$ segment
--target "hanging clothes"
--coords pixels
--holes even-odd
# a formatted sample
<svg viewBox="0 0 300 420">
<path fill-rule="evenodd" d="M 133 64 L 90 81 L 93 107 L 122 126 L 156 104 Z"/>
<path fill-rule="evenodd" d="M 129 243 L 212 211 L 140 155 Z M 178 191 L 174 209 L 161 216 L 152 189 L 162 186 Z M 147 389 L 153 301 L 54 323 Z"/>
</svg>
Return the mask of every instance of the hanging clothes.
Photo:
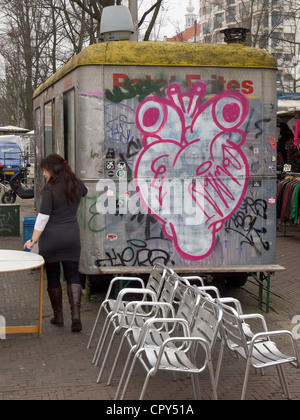
<svg viewBox="0 0 300 420">
<path fill-rule="evenodd" d="M 296 124 L 294 135 L 294 146 L 297 146 L 298 144 L 298 140 L 300 136 L 300 120 L 298 120 Z"/>
<path fill-rule="evenodd" d="M 294 133 L 285 122 L 280 121 L 278 124 L 279 133 L 278 140 L 278 145 L 277 149 L 281 154 L 284 162 L 283 164 L 288 162 L 288 158 L 287 154 L 286 145 L 288 141 L 294 140 Z"/>
<path fill-rule="evenodd" d="M 299 157 L 298 153 L 298 149 L 294 144 L 293 139 L 292 139 L 285 143 L 285 148 L 287 155 L 287 163 L 291 165 L 291 171 L 294 172 L 300 172 Z"/>
<path fill-rule="evenodd" d="M 300 224 L 300 177 L 292 177 L 288 176 L 282 181 L 278 184 L 277 193 L 277 217 L 283 221 L 289 221 L 295 224 Z"/>
</svg>

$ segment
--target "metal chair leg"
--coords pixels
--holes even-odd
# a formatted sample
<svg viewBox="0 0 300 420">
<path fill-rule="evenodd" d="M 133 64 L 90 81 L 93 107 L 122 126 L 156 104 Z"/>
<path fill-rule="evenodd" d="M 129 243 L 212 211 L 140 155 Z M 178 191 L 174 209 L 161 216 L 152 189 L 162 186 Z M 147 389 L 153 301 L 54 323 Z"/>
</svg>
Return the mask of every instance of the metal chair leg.
<svg viewBox="0 0 300 420">
<path fill-rule="evenodd" d="M 106 331 L 107 325 L 109 321 L 108 317 L 107 317 L 104 323 L 99 340 L 98 341 L 94 355 L 92 362 L 94 364 L 97 358 L 98 353 L 101 345 L 102 343 L 103 336 Z"/>
<path fill-rule="evenodd" d="M 245 400 L 246 396 L 246 394 L 248 382 L 250 372 L 251 364 L 251 359 L 248 359 L 246 369 L 244 381 L 242 393 L 241 400 Z"/>
<path fill-rule="evenodd" d="M 137 357 L 135 354 L 134 357 L 128 374 L 121 396 L 120 400 L 123 400 L 125 396 L 129 382 L 131 378 L 132 373 L 137 359 Z"/>
<path fill-rule="evenodd" d="M 101 305 L 98 312 L 93 328 L 91 333 L 89 341 L 87 347 L 87 349 L 89 349 L 91 345 L 96 329 L 99 321 L 103 306 Z"/>
<path fill-rule="evenodd" d="M 110 351 L 116 334 L 118 334 L 119 330 L 115 329 L 113 332 L 107 348 L 104 359 L 102 362 L 102 365 L 97 379 L 97 383 L 100 383 L 101 378 L 107 361 L 109 354 L 110 356 Z"/>
<path fill-rule="evenodd" d="M 280 365 L 278 365 L 276 366 L 278 374 L 281 384 L 284 394 L 286 395 L 289 400 L 291 400 L 291 397 L 288 386 L 286 379 L 285 372 L 284 374 L 283 367 Z"/>
<path fill-rule="evenodd" d="M 139 400 L 143 400 L 148 384 L 151 376 L 151 374 L 153 370 L 152 368 L 148 373 L 145 379 L 141 394 L 140 395 Z"/>
<path fill-rule="evenodd" d="M 117 400 L 122 387 L 123 382 L 126 374 L 127 369 L 129 365 L 130 360 L 134 352 L 130 351 L 127 357 L 123 370 L 119 383 L 114 399 Z"/>
<path fill-rule="evenodd" d="M 114 361 L 111 371 L 107 384 L 107 386 L 110 386 L 112 381 L 113 376 L 118 362 L 123 346 L 126 337 L 125 333 L 122 337 L 118 350 L 117 354 Z"/>
</svg>

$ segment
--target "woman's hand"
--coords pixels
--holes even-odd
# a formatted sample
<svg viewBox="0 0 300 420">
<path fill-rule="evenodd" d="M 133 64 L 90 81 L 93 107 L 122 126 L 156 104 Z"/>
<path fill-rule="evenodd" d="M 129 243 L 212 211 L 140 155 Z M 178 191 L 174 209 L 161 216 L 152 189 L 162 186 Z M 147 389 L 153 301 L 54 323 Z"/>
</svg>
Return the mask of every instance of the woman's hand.
<svg viewBox="0 0 300 420">
<path fill-rule="evenodd" d="M 30 240 L 28 240 L 24 245 L 24 249 L 27 249 L 32 250 L 35 244 L 35 243 Z"/>
</svg>

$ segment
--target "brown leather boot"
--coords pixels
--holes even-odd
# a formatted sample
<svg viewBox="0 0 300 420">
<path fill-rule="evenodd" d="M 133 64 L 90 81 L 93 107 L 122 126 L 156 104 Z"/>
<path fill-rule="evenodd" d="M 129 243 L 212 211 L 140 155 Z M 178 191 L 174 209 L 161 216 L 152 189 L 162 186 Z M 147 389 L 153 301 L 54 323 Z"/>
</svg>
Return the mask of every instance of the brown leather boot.
<svg viewBox="0 0 300 420">
<path fill-rule="evenodd" d="M 48 290 L 48 294 L 50 299 L 54 314 L 54 316 L 50 321 L 52 324 L 57 326 L 58 327 L 63 327 L 64 325 L 63 313 L 62 294 L 62 288 L 60 287 L 61 288 L 52 289 Z"/>
<path fill-rule="evenodd" d="M 81 299 L 81 295 L 82 289 L 80 284 L 69 284 L 67 287 L 67 292 L 68 294 L 71 311 L 72 321 L 72 326 L 71 328 L 72 332 L 80 332 L 82 329 L 81 319 L 80 317 Z"/>
</svg>

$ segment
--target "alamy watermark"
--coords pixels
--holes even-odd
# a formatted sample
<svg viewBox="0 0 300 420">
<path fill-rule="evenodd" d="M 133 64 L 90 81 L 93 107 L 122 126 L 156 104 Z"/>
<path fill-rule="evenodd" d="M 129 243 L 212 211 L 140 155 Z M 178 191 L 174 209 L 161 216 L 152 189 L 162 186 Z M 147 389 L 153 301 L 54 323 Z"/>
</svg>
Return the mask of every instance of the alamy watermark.
<svg viewBox="0 0 300 420">
<path fill-rule="evenodd" d="M 114 215 L 117 211 L 121 215 L 142 213 L 141 214 L 155 213 L 164 218 L 179 216 L 184 217 L 186 225 L 201 225 L 204 221 L 204 209 L 205 195 L 199 183 L 192 179 L 175 179 L 171 180 L 163 179 L 135 179 L 129 182 L 125 178 L 116 181 L 112 179 L 104 179 L 99 181 L 96 188 L 99 195 L 96 206 L 97 210 L 99 214 L 110 214 Z"/>
<path fill-rule="evenodd" d="M 4 317 L 2 316 L 0 316 L 0 340 L 5 340 L 6 338 L 6 321 Z"/>
</svg>

